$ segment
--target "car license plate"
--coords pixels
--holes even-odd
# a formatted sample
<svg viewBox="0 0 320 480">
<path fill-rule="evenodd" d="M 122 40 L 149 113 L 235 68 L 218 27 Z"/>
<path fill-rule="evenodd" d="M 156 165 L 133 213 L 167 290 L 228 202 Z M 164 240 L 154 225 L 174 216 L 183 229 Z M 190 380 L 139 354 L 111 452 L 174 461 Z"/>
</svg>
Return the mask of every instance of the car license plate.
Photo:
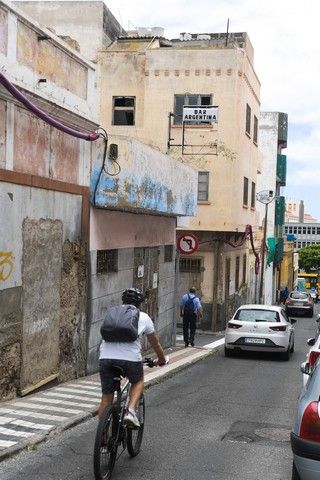
<svg viewBox="0 0 320 480">
<path fill-rule="evenodd" d="M 245 338 L 245 343 L 263 344 L 267 343 L 265 339 L 255 338 Z"/>
<path fill-rule="evenodd" d="M 301 306 L 301 303 L 299 302 L 293 302 L 293 305 L 297 306 Z"/>
</svg>

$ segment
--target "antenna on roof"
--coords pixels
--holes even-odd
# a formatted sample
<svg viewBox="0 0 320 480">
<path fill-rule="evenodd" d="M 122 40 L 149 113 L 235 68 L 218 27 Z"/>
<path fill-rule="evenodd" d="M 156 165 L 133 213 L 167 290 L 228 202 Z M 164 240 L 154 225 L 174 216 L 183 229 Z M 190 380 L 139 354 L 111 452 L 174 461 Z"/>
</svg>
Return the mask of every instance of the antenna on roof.
<svg viewBox="0 0 320 480">
<path fill-rule="evenodd" d="M 227 24 L 227 28 L 226 37 L 226 41 L 225 45 L 227 48 L 228 42 L 229 28 L 229 19 L 228 17 Z"/>
</svg>

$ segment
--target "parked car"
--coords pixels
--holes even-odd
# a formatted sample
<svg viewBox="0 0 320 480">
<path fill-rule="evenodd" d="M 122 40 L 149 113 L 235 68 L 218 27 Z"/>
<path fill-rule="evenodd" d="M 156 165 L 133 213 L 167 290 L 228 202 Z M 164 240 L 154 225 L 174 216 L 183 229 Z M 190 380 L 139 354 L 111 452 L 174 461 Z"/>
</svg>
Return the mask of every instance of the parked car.
<svg viewBox="0 0 320 480">
<path fill-rule="evenodd" d="M 284 359 L 289 360 L 291 354 L 294 350 L 294 329 L 293 324 L 296 320 L 288 318 L 283 308 L 279 306 L 259 305 L 242 305 L 235 313 L 227 325 L 225 333 L 225 356 L 231 356 L 234 351 L 253 351 L 276 352 L 281 352 Z"/>
<path fill-rule="evenodd" d="M 285 303 L 285 310 L 288 315 L 301 314 L 304 316 L 308 316 L 312 317 L 314 313 L 314 302 L 309 292 L 291 291 Z"/>
<path fill-rule="evenodd" d="M 319 480 L 320 476 L 320 404 L 319 400 L 320 396 L 320 357 L 318 356 L 313 368 L 306 362 L 301 365 L 301 369 L 304 374 L 308 376 L 308 381 L 303 387 L 299 398 L 291 435 L 291 446 L 293 454 L 292 480 Z"/>
<path fill-rule="evenodd" d="M 320 356 L 320 334 L 316 337 L 310 338 L 307 340 L 307 344 L 310 348 L 307 354 L 306 362 L 309 366 L 312 369 L 315 365 L 317 361 Z M 309 373 L 303 373 L 303 385 L 305 386 L 309 378 Z M 317 325 L 317 329 L 319 324 L 320 320 L 318 314 Z"/>
</svg>

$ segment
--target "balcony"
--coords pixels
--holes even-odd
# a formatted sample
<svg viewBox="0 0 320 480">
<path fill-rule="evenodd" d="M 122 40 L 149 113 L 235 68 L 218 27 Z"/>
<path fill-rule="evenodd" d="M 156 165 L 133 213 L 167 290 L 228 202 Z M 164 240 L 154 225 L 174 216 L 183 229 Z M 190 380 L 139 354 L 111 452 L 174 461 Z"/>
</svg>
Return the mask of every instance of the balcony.
<svg viewBox="0 0 320 480">
<path fill-rule="evenodd" d="M 285 186 L 286 184 L 286 179 L 287 163 L 287 159 L 286 155 L 278 154 L 277 157 L 277 181 L 280 185 L 281 186 Z"/>
<path fill-rule="evenodd" d="M 119 135 L 110 137 L 109 143 L 118 145 L 118 157 L 115 162 L 108 158 L 102 170 L 102 157 L 103 145 L 100 146 L 97 160 L 93 166 L 91 178 L 91 204 L 95 207 L 138 213 L 177 216 L 192 216 L 196 214 L 197 196 L 198 172 L 192 168 L 169 156 L 133 138 Z"/>
</svg>

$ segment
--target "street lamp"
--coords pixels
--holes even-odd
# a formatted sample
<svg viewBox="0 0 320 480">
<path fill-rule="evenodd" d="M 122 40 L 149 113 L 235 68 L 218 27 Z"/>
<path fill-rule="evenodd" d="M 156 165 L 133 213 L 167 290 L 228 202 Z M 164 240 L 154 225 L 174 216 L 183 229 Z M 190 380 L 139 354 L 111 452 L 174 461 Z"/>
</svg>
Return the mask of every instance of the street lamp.
<svg viewBox="0 0 320 480">
<path fill-rule="evenodd" d="M 262 246 L 261 269 L 260 285 L 259 294 L 259 301 L 261 305 L 263 302 L 264 274 L 265 252 L 266 239 L 267 229 L 268 205 L 274 200 L 275 196 L 274 192 L 271 190 L 264 190 L 257 193 L 256 198 L 259 202 L 265 204 L 265 215 L 264 220 L 263 237 Z"/>
</svg>

